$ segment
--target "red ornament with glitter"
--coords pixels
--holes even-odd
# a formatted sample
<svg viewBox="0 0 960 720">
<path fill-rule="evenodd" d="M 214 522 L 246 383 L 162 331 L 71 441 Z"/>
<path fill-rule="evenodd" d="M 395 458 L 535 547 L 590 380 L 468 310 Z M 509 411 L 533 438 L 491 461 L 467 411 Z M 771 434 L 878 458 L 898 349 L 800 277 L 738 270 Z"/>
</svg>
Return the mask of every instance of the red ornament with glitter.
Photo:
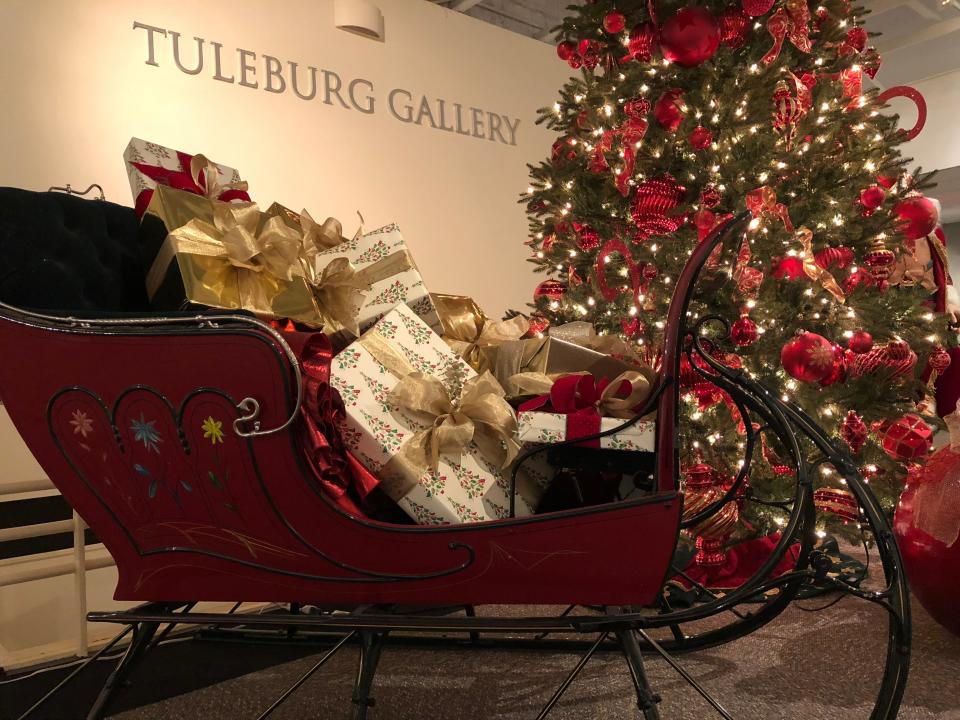
<svg viewBox="0 0 960 720">
<path fill-rule="evenodd" d="M 855 256 L 853 250 L 844 246 L 823 248 L 814 254 L 816 265 L 824 269 L 829 269 L 835 267 L 840 269 L 844 269 L 848 267 L 853 263 Z"/>
<path fill-rule="evenodd" d="M 873 339 L 871 334 L 865 331 L 861 330 L 853 333 L 848 342 L 848 348 L 853 352 L 857 354 L 862 354 L 870 352 L 873 348 Z"/>
<path fill-rule="evenodd" d="M 684 117 L 681 99 L 683 95 L 683 89 L 672 89 L 665 92 L 659 97 L 654 106 L 654 116 L 657 123 L 663 128 L 669 132 L 676 132 L 680 125 Z"/>
<path fill-rule="evenodd" d="M 599 247 L 601 243 L 599 234 L 594 228 L 589 225 L 583 225 L 575 224 L 575 229 L 577 233 L 577 245 L 582 251 L 589 252 Z"/>
<path fill-rule="evenodd" d="M 717 18 L 706 8 L 699 6 L 694 6 L 681 9 L 662 24 L 660 32 L 660 44 L 663 57 L 684 67 L 695 67 L 710 59 L 719 47 L 721 31 Z"/>
<path fill-rule="evenodd" d="M 560 281 L 554 280 L 546 280 L 538 284 L 534 292 L 534 299 L 535 301 L 541 298 L 546 298 L 552 301 L 560 301 L 566 292 L 567 288 L 566 284 Z"/>
<path fill-rule="evenodd" d="M 639 236 L 647 237 L 675 232 L 685 223 L 686 218 L 683 214 L 674 212 L 685 196 L 686 188 L 681 185 L 668 173 L 639 184 L 636 188 L 631 209 L 632 216 Z"/>
<path fill-rule="evenodd" d="M 835 515 L 848 522 L 858 522 L 860 515 L 859 505 L 851 492 L 846 490 L 833 488 L 820 488 L 813 493 L 814 505 L 817 511 Z"/>
<path fill-rule="evenodd" d="M 943 347 L 937 346 L 931 353 L 928 359 L 928 367 L 934 372 L 941 374 L 948 369 L 951 363 L 951 356 Z"/>
<path fill-rule="evenodd" d="M 892 423 L 881 423 L 877 430 L 883 450 L 892 458 L 901 461 L 914 460 L 920 458 L 929 453 L 932 446 L 933 429 L 919 416 L 914 414 L 907 414 Z"/>
<path fill-rule="evenodd" d="M 844 42 L 857 52 L 862 52 L 866 47 L 868 40 L 868 33 L 862 26 L 856 26 L 848 31 Z"/>
<path fill-rule="evenodd" d="M 833 345 L 823 336 L 810 332 L 805 332 L 785 344 L 781 351 L 781 363 L 787 373 L 796 379 L 806 382 L 813 382 L 820 381 L 830 373 L 833 367 L 834 355 Z"/>
<path fill-rule="evenodd" d="M 710 130 L 702 126 L 697 126 L 688 136 L 688 141 L 693 149 L 698 150 L 704 150 L 711 146 L 713 139 L 713 135 Z"/>
<path fill-rule="evenodd" d="M 626 19 L 623 13 L 615 10 L 606 14 L 603 20 L 603 27 L 606 32 L 613 34 L 618 34 L 624 30 L 626 23 Z"/>
<path fill-rule="evenodd" d="M 870 273 L 876 282 L 879 289 L 883 292 L 889 286 L 888 279 L 890 275 L 896 259 L 895 253 L 887 248 L 881 238 L 878 238 L 873 241 L 870 248 L 863 258 L 864 262 L 870 269 Z"/>
<path fill-rule="evenodd" d="M 894 205 L 893 212 L 900 221 L 899 231 L 909 239 L 916 240 L 925 237 L 934 231 L 938 223 L 939 218 L 936 207 L 932 201 L 922 195 L 915 195 L 903 199 Z"/>
<path fill-rule="evenodd" d="M 739 347 L 747 347 L 755 343 L 759 336 L 758 329 L 756 323 L 744 313 L 740 318 L 733 323 L 731 327 L 731 339 L 734 344 Z"/>
<path fill-rule="evenodd" d="M 655 29 L 651 23 L 643 23 L 633 27 L 630 32 L 628 42 L 629 59 L 633 59 L 648 63 L 651 60 L 653 51 L 656 45 L 656 33 Z"/>
<path fill-rule="evenodd" d="M 741 9 L 732 7 L 723 11 L 719 17 L 719 21 L 721 32 L 721 42 L 727 47 L 731 49 L 739 49 L 745 42 L 750 29 L 751 22 L 749 18 Z"/>
<path fill-rule="evenodd" d="M 833 345 L 833 361 L 830 369 L 826 376 L 819 381 L 822 386 L 829 386 L 838 383 L 843 383 L 847 380 L 848 361 L 846 349 L 839 345 Z"/>
<path fill-rule="evenodd" d="M 756 17 L 763 15 L 770 11 L 775 3 L 775 0 L 741 0 L 741 4 L 743 11 L 747 16 Z"/>
<path fill-rule="evenodd" d="M 865 443 L 868 435 L 868 429 L 862 418 L 856 412 L 851 410 L 847 413 L 841 425 L 840 433 L 841 437 L 848 446 L 850 450 L 853 454 L 858 454 Z"/>
<path fill-rule="evenodd" d="M 567 62 L 578 52 L 574 43 L 570 41 L 563 41 L 557 45 L 557 54 L 560 59 Z"/>
</svg>

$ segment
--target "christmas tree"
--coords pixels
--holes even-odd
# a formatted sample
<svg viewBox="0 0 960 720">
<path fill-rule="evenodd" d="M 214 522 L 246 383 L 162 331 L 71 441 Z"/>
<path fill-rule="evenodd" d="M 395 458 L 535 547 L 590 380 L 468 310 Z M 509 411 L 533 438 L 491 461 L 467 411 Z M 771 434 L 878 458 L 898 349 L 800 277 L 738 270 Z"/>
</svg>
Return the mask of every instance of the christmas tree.
<svg viewBox="0 0 960 720">
<path fill-rule="evenodd" d="M 927 288 L 891 283 L 891 274 L 936 224 L 936 211 L 920 192 L 931 183 L 897 149 L 906 137 L 875 90 L 865 90 L 863 75 L 874 76 L 881 62 L 863 26 L 864 11 L 843 0 L 694 0 L 596 0 L 572 10 L 560 29 L 558 56 L 581 72 L 563 87 L 558 103 L 541 111 L 540 120 L 559 133 L 549 159 L 531 168 L 531 183 L 525 198 L 531 222 L 531 262 L 550 277 L 536 287 L 533 319 L 542 327 L 580 320 L 630 340 L 655 366 L 672 286 L 694 247 L 725 219 L 747 209 L 754 217 L 742 241 L 712 257 L 693 297 L 692 318 L 720 314 L 733 328 L 720 356 L 726 364 L 742 366 L 786 399 L 794 400 L 850 449 L 886 507 L 893 509 L 908 469 L 928 451 L 932 407 L 923 405 L 931 368 L 944 370 L 951 338 L 945 317 L 932 311 Z M 685 373 L 681 381 L 684 403 L 682 460 L 686 467 L 705 462 L 722 478 L 735 474 L 744 446 L 735 410 L 718 389 Z M 791 498 L 792 472 L 778 461 L 778 448 L 764 442 L 750 468 L 749 485 L 757 498 Z M 766 533 L 783 521 L 781 508 L 747 502 L 743 527 Z M 844 497 L 842 481 L 826 466 L 817 480 L 824 491 L 823 510 Z M 853 534 L 842 513 L 823 513 L 823 528 Z"/>
</svg>

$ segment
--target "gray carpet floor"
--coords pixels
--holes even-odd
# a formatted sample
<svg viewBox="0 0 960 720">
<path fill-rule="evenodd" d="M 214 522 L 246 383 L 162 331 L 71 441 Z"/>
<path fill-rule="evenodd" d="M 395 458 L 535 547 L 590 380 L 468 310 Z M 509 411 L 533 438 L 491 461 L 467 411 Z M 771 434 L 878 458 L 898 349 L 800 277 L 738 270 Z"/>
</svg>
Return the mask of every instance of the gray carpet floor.
<svg viewBox="0 0 960 720">
<path fill-rule="evenodd" d="M 741 640 L 718 648 L 682 657 L 682 663 L 737 718 L 868 718 L 876 690 L 885 642 L 885 617 L 882 610 L 848 597 L 828 610 L 808 614 L 792 607 L 774 623 Z M 578 658 L 571 654 L 545 654 L 523 651 L 393 648 L 386 646 L 374 687 L 375 706 L 369 713 L 370 720 L 508 719 L 533 718 Z M 214 720 L 255 717 L 320 657 L 320 651 L 113 716 L 123 720 Z M 914 644 L 910 678 L 900 716 L 906 720 L 960 720 L 960 640 L 943 630 L 914 602 Z M 595 656 L 550 716 L 556 720 L 599 718 L 614 720 L 638 718 L 631 681 L 621 656 L 611 653 Z M 273 717 L 279 719 L 345 720 L 357 662 L 357 647 L 346 648 L 303 685 Z M 661 707 L 664 720 L 681 720 L 718 717 L 661 659 L 649 658 L 648 671 L 654 689 L 664 697 Z M 225 645 L 223 653 L 257 653 L 258 647 Z M 137 682 L 150 682 L 150 670 L 145 666 Z M 824 602 L 812 600 L 802 604 L 814 607 Z M 197 672 L 186 665 L 182 673 Z"/>
</svg>

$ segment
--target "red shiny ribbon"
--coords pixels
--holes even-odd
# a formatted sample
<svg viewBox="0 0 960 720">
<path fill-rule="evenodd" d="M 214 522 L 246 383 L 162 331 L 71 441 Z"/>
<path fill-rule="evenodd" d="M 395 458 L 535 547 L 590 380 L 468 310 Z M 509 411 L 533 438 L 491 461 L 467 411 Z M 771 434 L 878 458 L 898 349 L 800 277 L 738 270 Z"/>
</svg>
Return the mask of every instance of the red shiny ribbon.
<svg viewBox="0 0 960 720">
<path fill-rule="evenodd" d="M 785 7 L 780 7 L 770 18 L 767 22 L 767 28 L 774 41 L 774 45 L 762 59 L 763 63 L 768 65 L 776 61 L 780 54 L 785 40 L 787 39 L 802 52 L 809 53 L 812 49 L 812 42 L 809 35 L 809 27 L 810 15 L 806 0 L 788 0 Z"/>
<path fill-rule="evenodd" d="M 620 290 L 609 287 L 606 278 L 604 258 L 614 253 L 618 253 L 622 256 L 627 267 L 634 297 L 634 303 L 639 308 L 641 304 L 639 297 L 641 293 L 642 269 L 634 260 L 627 246 L 619 239 L 612 239 L 605 243 L 598 255 L 595 270 L 598 285 L 606 301 L 613 301 L 619 296 Z"/>
<path fill-rule="evenodd" d="M 133 167 L 157 183 L 194 194 L 201 195 L 207 195 L 207 181 L 204 170 L 200 171 L 196 182 L 192 176 L 190 167 L 193 156 L 176 150 L 177 157 L 181 167 L 178 171 L 142 163 L 131 163 Z M 251 199 L 247 192 L 233 188 L 228 188 L 215 199 L 227 202 L 234 200 L 249 202 Z M 153 189 L 146 189 L 139 194 L 135 202 L 135 211 L 138 217 L 142 217 L 153 195 Z"/>
</svg>

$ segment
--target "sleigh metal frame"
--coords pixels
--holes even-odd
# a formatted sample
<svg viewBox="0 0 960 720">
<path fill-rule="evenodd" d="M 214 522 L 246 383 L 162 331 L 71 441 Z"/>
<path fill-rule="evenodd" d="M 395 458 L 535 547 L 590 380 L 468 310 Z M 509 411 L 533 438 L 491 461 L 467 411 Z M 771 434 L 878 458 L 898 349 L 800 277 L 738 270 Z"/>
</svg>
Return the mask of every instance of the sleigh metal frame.
<svg viewBox="0 0 960 720">
<path fill-rule="evenodd" d="M 353 718 L 366 719 L 378 661 L 386 644 L 454 643 L 461 647 L 520 647 L 583 652 L 537 717 L 545 718 L 596 652 L 614 650 L 624 655 L 636 692 L 638 709 L 647 720 L 660 717 L 657 696 L 644 671 L 644 653 L 660 656 L 723 718 L 732 715 L 682 667 L 675 656 L 736 640 L 774 620 L 806 588 L 835 591 L 883 607 L 888 622 L 885 666 L 871 720 L 892 720 L 898 712 L 911 655 L 908 586 L 889 522 L 854 462 L 800 407 L 783 401 L 744 371 L 723 365 L 704 347 L 703 330 L 724 320 L 710 316 L 688 326 L 688 307 L 700 270 L 715 247 L 741 232 L 749 216 L 741 213 L 697 247 L 677 283 L 668 319 L 663 366 L 651 398 L 632 420 L 596 437 L 615 433 L 657 411 L 657 474 L 655 491 L 640 500 L 487 523 L 439 528 L 384 526 L 337 511 L 307 480 L 298 462 L 282 463 L 297 446 L 292 433 L 305 398 L 298 358 L 279 332 L 244 315 L 92 319 L 51 316 L 0 305 L 0 335 L 8 348 L 0 362 L 0 391 L 15 424 L 53 481 L 115 556 L 120 574 L 116 598 L 148 600 L 130 611 L 89 613 L 89 620 L 125 625 L 121 633 L 19 717 L 34 717 L 58 690 L 129 635 L 131 642 L 86 717 L 101 718 L 132 669 L 177 625 L 205 627 L 250 638 L 289 636 L 333 643 L 328 652 L 258 716 L 265 719 L 339 650 L 355 642 L 360 648 L 358 673 L 351 697 Z M 139 414 L 142 441 L 146 409 L 169 408 L 157 427 L 169 428 L 182 452 L 167 467 L 200 469 L 205 451 L 195 427 L 203 413 L 231 420 L 222 431 L 225 451 L 241 458 L 243 500 L 273 510 L 272 526 L 243 536 L 231 525 L 231 514 L 213 503 L 214 489 L 204 489 L 207 518 L 227 517 L 223 527 L 167 527 L 169 518 L 192 513 L 183 497 L 163 510 L 143 510 L 143 498 L 125 501 L 120 482 L 97 479 L 93 459 L 72 453 L 75 438 L 61 429 L 70 409 L 98 415 L 116 436 L 102 449 L 102 471 L 132 468 L 124 481 L 140 482 L 136 452 L 153 459 L 148 441 L 144 455 L 122 424 Z M 679 533 L 715 515 L 743 489 L 762 432 L 777 437 L 796 478 L 792 499 L 746 496 L 746 502 L 775 502 L 790 513 L 775 549 L 752 577 L 737 588 L 719 595 L 695 584 L 699 600 L 690 608 L 672 609 L 663 588 L 668 578 L 684 574 L 674 557 Z M 728 393 L 742 416 L 746 432 L 744 462 L 726 495 L 692 517 L 681 520 L 677 447 L 680 356 L 706 380 Z M 816 549 L 813 474 L 828 463 L 844 480 L 860 506 L 860 523 L 876 544 L 884 581 L 880 590 L 866 590 L 831 575 L 832 559 Z M 119 354 L 136 360 L 182 347 L 198 358 L 213 357 L 231 342 L 248 362 L 274 368 L 274 390 L 241 393 L 256 367 L 226 368 L 219 384 L 199 365 L 185 378 L 161 363 L 139 370 L 127 363 L 111 366 L 101 384 L 116 383 L 109 399 L 88 386 L 87 376 L 100 372 L 97 365 Z M 356 543 L 353 559 L 333 556 L 297 511 L 308 496 L 314 508 L 323 507 L 326 534 Z M 258 616 L 195 612 L 196 602 L 208 600 L 284 602 L 288 609 Z M 492 604 L 569 604 L 565 612 L 549 617 L 478 617 L 473 606 Z M 16 381 L 37 361 L 73 349 L 73 363 L 58 365 L 27 388 Z M 377 564 L 363 546 L 387 540 L 407 550 Z M 628 530 L 642 526 L 647 560 L 637 564 L 622 544 L 639 542 Z M 151 480 L 152 499 L 174 492 Z M 556 577 L 559 567 L 569 568 L 579 584 Z M 793 570 L 773 575 L 789 552 Z M 725 622 L 702 630 L 697 623 L 720 616 Z M 520 460 L 544 451 L 552 445 L 529 450 Z"/>
</svg>

